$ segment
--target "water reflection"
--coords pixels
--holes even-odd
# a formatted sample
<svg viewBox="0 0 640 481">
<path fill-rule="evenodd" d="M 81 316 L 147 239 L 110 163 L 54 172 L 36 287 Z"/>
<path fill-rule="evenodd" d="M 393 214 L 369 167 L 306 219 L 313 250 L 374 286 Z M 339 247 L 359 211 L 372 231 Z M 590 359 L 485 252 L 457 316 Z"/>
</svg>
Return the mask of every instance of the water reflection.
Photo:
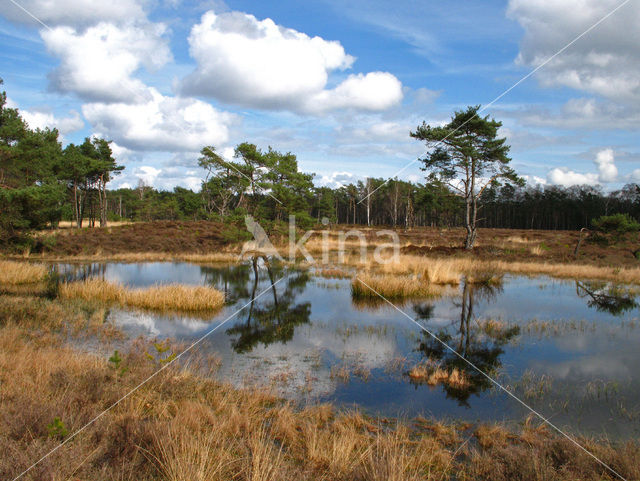
<svg viewBox="0 0 640 481">
<path fill-rule="evenodd" d="M 483 420 L 520 419 L 526 415 L 513 401 L 489 389 L 490 382 L 384 302 L 360 304 L 352 299 L 349 279 L 321 279 L 294 268 L 257 259 L 241 264 L 200 266 L 186 263 L 98 264 L 60 266 L 60 273 L 76 279 L 98 276 L 133 287 L 174 282 L 196 285 L 211 285 L 225 292 L 227 304 L 220 312 L 207 319 L 112 308 L 110 318 L 134 337 L 143 334 L 189 342 L 202 336 L 223 320 L 230 318 L 227 324 L 202 344 L 222 359 L 220 378 L 244 387 L 248 378 L 271 387 L 276 381 L 278 392 L 299 402 L 329 401 L 341 405 L 357 405 L 373 413 L 446 416 L 467 421 Z M 640 373 L 633 367 L 640 363 L 640 310 L 635 299 L 638 291 L 607 283 L 507 276 L 499 287 L 465 283 L 441 299 L 408 300 L 398 305 L 481 369 L 497 376 L 533 407 L 573 431 L 627 435 L 640 433 L 640 409 L 634 409 L 640 396 Z M 443 385 L 433 389 L 410 381 L 403 372 L 429 358 L 446 370 L 461 369 L 470 381 L 466 387 Z M 588 384 L 616 386 L 616 394 L 610 402 L 589 395 Z M 349 368 L 352 373 L 347 383 L 335 376 L 336 366 Z M 530 383 L 536 379 L 551 380 L 543 391 Z M 404 360 L 404 367 L 391 369 L 397 360 Z M 517 382 L 528 377 L 529 384 Z M 229 317 L 246 304 L 235 317 Z"/>
<path fill-rule="evenodd" d="M 249 290 L 251 275 L 251 270 L 249 265 L 245 264 L 238 265 L 216 266 L 217 267 L 207 266 L 200 266 L 200 271 L 203 276 L 205 284 L 214 286 L 224 292 L 225 296 L 226 302 L 232 304 L 241 299 L 247 299 L 249 296 Z"/>
<path fill-rule="evenodd" d="M 638 306 L 630 289 L 614 284 L 602 282 L 576 281 L 576 292 L 579 297 L 587 299 L 588 306 L 597 309 L 598 311 L 610 313 L 614 315 L 620 315 L 633 309 Z"/>
<path fill-rule="evenodd" d="M 479 393 L 492 387 L 492 383 L 483 373 L 490 375 L 496 372 L 501 365 L 500 357 L 504 352 L 504 345 L 521 332 L 518 326 L 506 328 L 495 322 L 482 324 L 474 316 L 474 306 L 480 300 L 493 303 L 503 287 L 494 285 L 477 285 L 464 281 L 460 301 L 453 304 L 460 310 L 459 319 L 444 327 L 440 328 L 436 335 L 442 342 L 440 342 L 428 333 L 423 331 L 416 350 L 426 359 L 436 362 L 449 372 L 455 369 L 463 372 L 468 381 L 464 386 L 446 384 L 442 385 L 448 398 L 454 398 L 462 405 L 468 405 L 468 398 L 473 394 Z M 432 305 L 420 304 L 414 307 L 418 321 L 428 321 L 434 310 Z M 418 385 L 423 383 L 408 377 L 410 383 Z M 479 368 L 474 369 L 469 363 Z M 451 349 L 447 348 L 443 343 L 447 344 Z M 457 351 L 464 359 L 457 355 Z"/>
<path fill-rule="evenodd" d="M 250 353 L 256 345 L 260 343 L 265 347 L 276 342 L 286 343 L 293 338 L 295 327 L 309 322 L 309 318 L 311 311 L 311 302 L 295 302 L 297 296 L 303 292 L 309 279 L 307 271 L 300 271 L 289 274 L 283 291 L 279 293 L 275 283 L 276 278 L 280 279 L 284 275 L 282 265 L 272 265 L 267 259 L 262 259 L 262 265 L 268 276 L 272 298 L 266 302 L 255 302 L 260 276 L 259 258 L 253 258 L 251 262 L 254 275 L 250 297 L 250 304 L 241 311 L 240 316 L 246 317 L 243 322 L 237 323 L 225 332 L 230 336 L 232 348 L 238 353 Z"/>
</svg>

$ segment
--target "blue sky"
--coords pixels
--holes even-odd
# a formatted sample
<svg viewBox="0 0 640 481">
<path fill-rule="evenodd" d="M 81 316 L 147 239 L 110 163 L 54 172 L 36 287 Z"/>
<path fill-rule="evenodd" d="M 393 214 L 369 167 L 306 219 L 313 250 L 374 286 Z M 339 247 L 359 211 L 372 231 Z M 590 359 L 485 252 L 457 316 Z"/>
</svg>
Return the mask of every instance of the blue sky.
<svg viewBox="0 0 640 481">
<path fill-rule="evenodd" d="M 181 185 L 197 189 L 203 174 L 197 167 L 198 150 L 211 144 L 228 157 L 237 143 L 248 141 L 297 154 L 302 170 L 316 172 L 316 184 L 337 185 L 369 176 L 423 179 L 416 159 L 425 152 L 423 146 L 408 135 L 420 122 L 445 123 L 454 110 L 477 104 L 486 105 L 607 14 L 611 15 L 484 112 L 504 122 L 502 133 L 512 147 L 513 166 L 532 183 L 569 185 L 587 183 L 609 190 L 640 179 L 640 148 L 637 135 L 640 115 L 640 2 L 631 1 L 562 0 L 454 1 L 368 0 L 183 2 L 179 0 L 113 0 L 100 5 L 86 0 L 14 0 L 47 26 L 38 23 L 10 0 L 0 0 L 0 73 L 12 105 L 18 107 L 32 127 L 57 127 L 65 144 L 96 134 L 112 140 L 115 154 L 127 169 L 114 185 L 135 186 L 140 179 L 161 189 Z"/>
</svg>

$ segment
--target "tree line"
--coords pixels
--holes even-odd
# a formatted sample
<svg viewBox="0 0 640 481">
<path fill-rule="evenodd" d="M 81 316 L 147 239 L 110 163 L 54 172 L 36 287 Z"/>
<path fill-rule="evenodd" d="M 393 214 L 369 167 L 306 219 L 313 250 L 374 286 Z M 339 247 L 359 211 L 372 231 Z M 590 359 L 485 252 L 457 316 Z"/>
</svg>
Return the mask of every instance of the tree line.
<svg viewBox="0 0 640 481">
<path fill-rule="evenodd" d="M 18 109 L 7 107 L 7 95 L 4 91 L 0 93 L 0 241 L 10 241 L 26 230 L 41 228 L 48 225 L 55 226 L 62 218 L 72 218 L 80 228 L 86 218 L 93 227 L 96 222 L 105 227 L 107 220 L 107 183 L 124 168 L 117 165 L 108 141 L 100 138 L 86 138 L 81 145 L 68 144 L 63 150 L 57 129 L 31 129 L 19 114 Z"/>
<path fill-rule="evenodd" d="M 426 183 L 414 183 L 393 179 L 372 178 L 335 188 L 325 187 L 314 187 L 301 203 L 306 209 L 293 212 L 305 222 L 318 223 L 326 216 L 332 223 L 409 228 L 418 226 L 457 227 L 464 225 L 465 209 L 464 200 L 439 186 Z M 584 227 L 590 228 L 593 218 L 616 213 L 626 213 L 640 221 L 640 185 L 631 183 L 616 191 L 605 192 L 599 187 L 585 185 L 568 187 L 556 186 L 530 186 L 502 189 L 488 188 L 484 193 L 478 219 L 479 227 L 560 230 L 578 230 Z M 137 188 L 126 188 L 107 191 L 109 219 L 116 220 L 149 221 L 154 220 L 224 220 L 248 214 L 246 198 L 241 202 L 240 195 L 232 197 L 228 210 L 223 217 L 210 204 L 210 194 L 176 186 L 172 191 L 158 190 L 140 183 Z M 274 210 L 275 201 L 264 193 L 258 193 L 249 200 L 255 206 L 254 213 Z M 368 200 L 361 202 L 367 193 L 379 188 Z M 287 210 L 281 207 L 281 219 Z M 268 216 L 263 218 L 270 221 L 276 218 Z"/>
<path fill-rule="evenodd" d="M 332 223 L 411 228 L 417 226 L 449 227 L 464 226 L 468 232 L 468 246 L 473 244 L 476 227 L 540 229 L 578 229 L 589 226 L 593 218 L 622 212 L 640 220 L 640 185 L 630 184 L 612 193 L 595 186 L 527 186 L 510 167 L 506 139 L 496 137 L 500 122 L 478 115 L 478 106 L 455 113 L 449 124 L 433 127 L 423 124 L 410 135 L 426 144 L 426 155 L 421 161 L 425 175 L 423 183 L 396 179 L 370 178 L 336 187 L 314 186 L 314 174 L 301 172 L 295 154 L 272 149 L 263 150 L 247 141 L 236 146 L 233 159 L 224 159 L 212 145 L 202 148 L 198 163 L 205 173 L 199 191 L 176 186 L 172 191 L 158 190 L 141 182 L 134 188 L 108 189 L 108 184 L 121 170 L 106 139 L 86 138 L 81 145 L 69 144 L 63 149 L 57 129 L 30 129 L 16 108 L 8 108 L 6 92 L 0 92 L 0 243 L 10 242 L 30 230 L 56 226 L 60 220 L 72 221 L 76 227 L 106 225 L 109 220 L 216 220 L 241 223 L 246 214 L 252 215 L 267 227 L 286 221 L 293 213 L 299 227 L 307 228 L 326 218 Z"/>
</svg>

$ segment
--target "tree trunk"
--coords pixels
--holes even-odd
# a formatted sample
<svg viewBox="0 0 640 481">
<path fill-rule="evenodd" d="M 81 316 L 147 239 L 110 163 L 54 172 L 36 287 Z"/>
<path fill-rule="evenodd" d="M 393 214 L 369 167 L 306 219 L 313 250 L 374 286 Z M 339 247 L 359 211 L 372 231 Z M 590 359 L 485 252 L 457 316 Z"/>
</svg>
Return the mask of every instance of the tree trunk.
<svg viewBox="0 0 640 481">
<path fill-rule="evenodd" d="M 78 228 L 82 228 L 85 208 L 86 198 L 86 197 L 81 190 L 80 193 L 78 197 L 78 202 L 77 206 L 78 212 L 77 226 Z"/>
<path fill-rule="evenodd" d="M 366 204 L 367 210 L 367 226 L 370 226 L 370 215 L 371 199 L 371 195 L 370 191 L 371 187 L 371 184 L 369 179 L 367 179 L 367 206 Z"/>
<path fill-rule="evenodd" d="M 99 205 L 100 227 L 103 228 L 107 226 L 107 207 L 106 186 L 106 182 L 103 175 L 101 174 L 98 186 Z"/>
<path fill-rule="evenodd" d="M 81 223 L 79 219 L 79 211 L 78 200 L 77 189 L 77 185 L 74 181 L 73 190 L 74 196 L 73 200 L 74 204 L 73 215 L 74 213 L 74 220 L 76 224 L 76 225 L 79 229 L 81 227 Z"/>
<path fill-rule="evenodd" d="M 471 169 L 467 171 L 467 177 L 468 187 L 465 188 L 466 214 L 465 221 L 467 234 L 465 244 L 465 249 L 472 250 L 474 245 L 477 233 L 477 228 L 476 224 L 477 218 L 477 197 L 475 191 L 475 164 L 473 159 L 470 159 L 470 163 Z"/>
<path fill-rule="evenodd" d="M 357 224 L 356 223 L 356 199 L 354 199 L 353 204 L 353 225 Z"/>
<path fill-rule="evenodd" d="M 396 183 L 395 187 L 395 191 L 393 209 L 393 225 L 395 228 L 397 224 L 398 214 L 398 186 Z"/>
<path fill-rule="evenodd" d="M 467 234 L 466 235 L 465 245 L 465 249 L 470 250 L 473 246 L 472 241 L 472 237 L 473 231 L 471 225 L 471 200 L 468 194 L 465 200 L 465 226 Z"/>
</svg>

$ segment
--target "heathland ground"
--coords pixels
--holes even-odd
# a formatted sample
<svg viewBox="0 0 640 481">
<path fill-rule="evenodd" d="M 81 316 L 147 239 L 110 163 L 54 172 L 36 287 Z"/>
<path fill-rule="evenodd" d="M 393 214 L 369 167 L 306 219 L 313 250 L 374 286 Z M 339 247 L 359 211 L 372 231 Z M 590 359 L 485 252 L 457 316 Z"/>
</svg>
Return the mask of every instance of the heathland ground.
<svg viewBox="0 0 640 481">
<path fill-rule="evenodd" d="M 463 479 L 512 480 L 616 479 L 613 474 L 572 443 L 532 416 L 516 430 L 497 425 L 372 418 L 356 411 L 341 411 L 327 404 L 300 409 L 269 392 L 238 389 L 211 379 L 220 361 L 197 351 L 190 354 L 190 363 L 174 362 L 74 438 L 68 437 L 173 358 L 182 346 L 169 342 L 159 346 L 146 338 L 130 344 L 124 353 L 111 350 L 123 334 L 107 320 L 106 313 L 111 303 L 147 309 L 188 309 L 194 293 L 187 290 L 171 296 L 183 303 L 171 306 L 153 300 L 163 293 L 128 290 L 118 285 L 51 284 L 44 262 L 51 260 L 113 260 L 134 261 L 179 259 L 191 262 L 235 262 L 243 236 L 213 222 L 155 222 L 116 226 L 105 229 L 68 229 L 39 233 L 34 250 L 7 253 L 0 276 L 0 415 L 5 427 L 0 434 L 0 477 L 12 479 L 62 442 L 69 442 L 24 475 L 24 479 L 251 480 L 308 479 L 373 480 Z M 397 230 L 402 245 L 399 261 L 377 268 L 352 255 L 323 269 L 334 276 L 386 279 L 381 284 L 404 294 L 417 286 L 455 286 L 464 275 L 468 282 L 492 282 L 506 272 L 640 282 L 640 272 L 632 240 L 614 243 L 584 241 L 576 257 L 574 253 L 580 234 L 575 232 L 480 230 L 477 248 L 470 254 L 459 247 L 464 241 L 464 231 L 422 228 L 408 231 Z M 615 442 L 604 439 L 577 438 L 579 443 L 626 479 L 640 479 L 640 445 L 635 441 Z M 101 339 L 103 348 L 95 350 L 78 349 L 86 339 Z M 308 249 L 315 254 L 323 251 L 318 239 L 311 239 Z M 221 298 L 209 291 L 211 305 L 202 308 L 217 309 Z M 364 229 L 366 237 L 376 242 L 376 229 Z M 284 246 L 285 237 L 275 238 L 277 246 Z M 338 228 L 333 226 L 330 238 L 335 240 Z"/>
</svg>

